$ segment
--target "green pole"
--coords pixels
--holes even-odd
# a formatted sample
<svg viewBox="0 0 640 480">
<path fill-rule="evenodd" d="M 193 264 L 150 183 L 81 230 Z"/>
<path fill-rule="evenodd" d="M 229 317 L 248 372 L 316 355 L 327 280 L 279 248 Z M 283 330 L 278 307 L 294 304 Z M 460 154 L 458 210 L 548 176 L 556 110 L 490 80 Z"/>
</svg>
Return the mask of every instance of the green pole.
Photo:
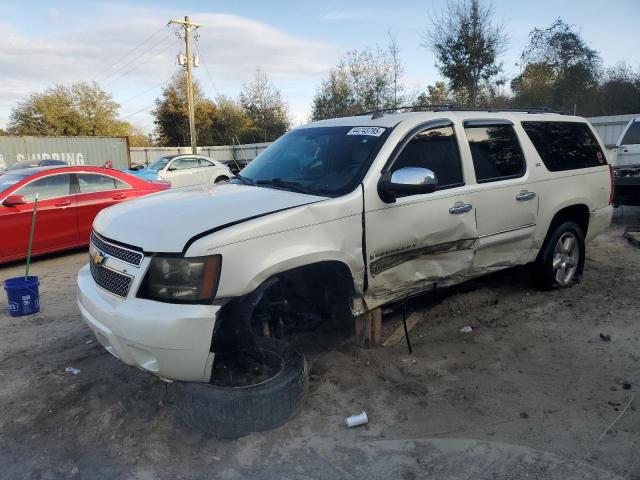
<svg viewBox="0 0 640 480">
<path fill-rule="evenodd" d="M 38 194 L 36 193 L 33 212 L 32 217 L 29 241 L 27 259 L 26 264 L 25 281 L 27 281 L 29 270 L 30 262 L 32 247 L 34 233 L 37 208 L 38 198 Z"/>
</svg>

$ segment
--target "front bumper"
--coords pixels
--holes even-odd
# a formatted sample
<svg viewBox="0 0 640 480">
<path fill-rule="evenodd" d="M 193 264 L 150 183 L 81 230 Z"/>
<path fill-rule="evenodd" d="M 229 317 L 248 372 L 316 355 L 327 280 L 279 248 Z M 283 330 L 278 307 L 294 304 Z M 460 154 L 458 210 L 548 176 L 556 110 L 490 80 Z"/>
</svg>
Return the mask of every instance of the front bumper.
<svg viewBox="0 0 640 480">
<path fill-rule="evenodd" d="M 209 382 L 213 360 L 213 354 L 210 350 L 214 326 L 221 306 L 212 305 L 180 305 L 135 298 L 120 299 L 99 288 L 92 279 L 88 264 L 79 271 L 77 301 L 82 317 L 95 334 L 99 342 L 113 355 L 128 364 L 167 379 L 176 380 Z"/>
</svg>

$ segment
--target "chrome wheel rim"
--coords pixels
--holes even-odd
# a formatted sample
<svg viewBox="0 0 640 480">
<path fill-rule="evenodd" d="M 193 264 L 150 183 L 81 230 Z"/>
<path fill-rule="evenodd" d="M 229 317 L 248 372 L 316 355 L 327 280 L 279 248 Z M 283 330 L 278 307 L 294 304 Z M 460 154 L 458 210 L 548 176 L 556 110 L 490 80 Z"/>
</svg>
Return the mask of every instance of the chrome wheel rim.
<svg viewBox="0 0 640 480">
<path fill-rule="evenodd" d="M 554 277 L 558 284 L 563 285 L 570 283 L 574 277 L 578 267 L 580 252 L 577 236 L 570 232 L 565 232 L 557 241 L 554 251 L 552 268 Z"/>
</svg>

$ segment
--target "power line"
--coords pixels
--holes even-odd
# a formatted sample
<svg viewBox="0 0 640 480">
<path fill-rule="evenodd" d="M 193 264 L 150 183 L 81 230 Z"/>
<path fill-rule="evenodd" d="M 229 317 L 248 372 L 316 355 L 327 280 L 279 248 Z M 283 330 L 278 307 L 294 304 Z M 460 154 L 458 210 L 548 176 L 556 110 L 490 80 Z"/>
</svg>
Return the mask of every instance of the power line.
<svg viewBox="0 0 640 480">
<path fill-rule="evenodd" d="M 121 102 L 117 102 L 121 105 L 125 104 L 136 98 L 137 98 L 144 94 L 157 88 L 165 83 L 164 81 L 163 81 L 133 96 L 128 98 Z"/>
<path fill-rule="evenodd" d="M 157 35 L 159 33 L 165 30 L 164 26 L 145 39 L 139 44 L 123 56 L 113 63 L 107 67 L 101 70 L 96 74 L 95 74 L 93 78 L 96 79 L 101 75 L 106 72 L 119 63 L 123 61 L 130 55 L 136 51 Z M 104 77 L 107 78 L 109 77 Z"/>
<path fill-rule="evenodd" d="M 199 49 L 198 42 L 195 42 L 195 44 L 196 50 L 202 62 L 212 87 L 216 96 L 219 96 L 219 93 L 216 87 L 209 70 L 208 68 L 208 64 L 206 63 L 204 58 Z"/>
<path fill-rule="evenodd" d="M 120 68 L 119 71 L 114 72 L 109 76 L 104 79 L 111 77 L 114 74 L 120 72 L 119 74 L 107 81 L 103 83 L 104 86 L 111 85 L 122 77 L 127 75 L 141 66 L 146 61 L 142 60 L 138 61 L 139 57 L 136 57 L 130 62 L 124 65 L 123 68 L 130 65 L 134 62 L 138 62 L 130 68 L 123 71 Z M 147 51 L 140 55 L 141 56 L 145 54 L 150 55 L 153 51 L 153 55 L 160 53 L 162 53 L 172 47 L 171 38 L 168 44 L 167 42 L 163 43 L 157 44 L 153 47 Z M 156 49 L 159 45 L 161 49 Z"/>
<path fill-rule="evenodd" d="M 154 104 L 137 111 L 124 117 L 120 118 L 121 121 L 138 114 L 150 109 L 154 107 L 156 105 Z"/>
</svg>

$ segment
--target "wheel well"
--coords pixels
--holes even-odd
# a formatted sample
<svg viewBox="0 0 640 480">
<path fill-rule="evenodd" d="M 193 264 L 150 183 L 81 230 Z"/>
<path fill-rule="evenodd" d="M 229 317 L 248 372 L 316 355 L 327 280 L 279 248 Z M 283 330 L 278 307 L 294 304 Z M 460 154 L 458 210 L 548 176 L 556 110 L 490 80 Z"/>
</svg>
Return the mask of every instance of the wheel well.
<svg viewBox="0 0 640 480">
<path fill-rule="evenodd" d="M 313 329 L 325 320 L 351 316 L 350 303 L 356 292 L 351 272 L 347 265 L 339 261 L 322 261 L 280 272 L 272 276 L 250 293 L 244 296 L 233 298 L 221 309 L 212 340 L 212 351 L 233 348 L 234 344 L 249 342 L 250 336 L 268 331 L 271 336 L 279 337 L 289 332 Z"/>
<path fill-rule="evenodd" d="M 567 221 L 573 221 L 580 227 L 584 235 L 586 236 L 589 224 L 589 218 L 590 216 L 588 207 L 583 204 L 576 204 L 564 208 L 557 212 L 551 222 L 547 236 L 552 232 L 553 228 Z"/>
</svg>

